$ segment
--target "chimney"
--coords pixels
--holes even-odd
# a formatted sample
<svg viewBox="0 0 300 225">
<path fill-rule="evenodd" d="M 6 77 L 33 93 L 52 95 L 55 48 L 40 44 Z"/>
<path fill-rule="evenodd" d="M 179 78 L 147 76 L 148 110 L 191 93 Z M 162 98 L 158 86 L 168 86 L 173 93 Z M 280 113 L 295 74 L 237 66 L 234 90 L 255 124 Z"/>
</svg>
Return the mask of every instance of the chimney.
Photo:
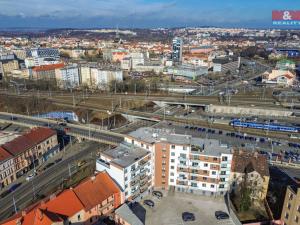
<svg viewBox="0 0 300 225">
<path fill-rule="evenodd" d="M 91 179 L 91 181 L 94 181 L 95 180 L 95 176 L 92 176 Z"/>
<path fill-rule="evenodd" d="M 22 217 L 25 217 L 26 215 L 26 211 L 24 209 L 22 212 Z"/>
</svg>

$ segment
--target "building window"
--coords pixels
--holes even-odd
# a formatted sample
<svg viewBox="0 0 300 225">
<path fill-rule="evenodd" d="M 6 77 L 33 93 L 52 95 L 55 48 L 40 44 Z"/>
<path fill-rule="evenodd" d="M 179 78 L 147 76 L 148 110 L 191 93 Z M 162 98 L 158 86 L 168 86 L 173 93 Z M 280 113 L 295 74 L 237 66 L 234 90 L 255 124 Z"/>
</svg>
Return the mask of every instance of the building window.
<svg viewBox="0 0 300 225">
<path fill-rule="evenodd" d="M 227 161 L 228 159 L 228 157 L 227 156 L 223 156 L 222 159 L 222 161 Z"/>
<path fill-rule="evenodd" d="M 127 183 L 126 185 L 125 183 L 125 190 L 128 186 Z"/>
<path fill-rule="evenodd" d="M 142 142 L 141 145 L 142 149 L 144 146 L 144 144 Z"/>
<path fill-rule="evenodd" d="M 134 140 L 131 140 L 131 142 L 134 146 Z"/>
<path fill-rule="evenodd" d="M 221 171 L 220 175 L 221 174 L 222 175 L 226 175 L 226 171 Z"/>
<path fill-rule="evenodd" d="M 128 196 L 128 192 L 126 190 L 125 195 L 126 196 Z"/>
<path fill-rule="evenodd" d="M 175 149 L 175 145 L 171 145 L 171 149 Z"/>
<path fill-rule="evenodd" d="M 172 172 L 171 171 L 170 176 L 174 176 L 174 172 Z"/>
<path fill-rule="evenodd" d="M 212 183 L 210 187 L 213 188 L 215 187 Z"/>
<path fill-rule="evenodd" d="M 197 187 L 197 183 L 191 183 L 192 188 L 193 187 Z"/>
<path fill-rule="evenodd" d="M 295 221 L 297 224 L 299 220 L 298 216 L 295 216 Z"/>
<path fill-rule="evenodd" d="M 288 219 L 289 218 L 289 214 L 287 213 L 285 213 L 285 219 Z"/>
<path fill-rule="evenodd" d="M 187 150 L 187 147 L 185 146 L 183 146 L 183 150 Z"/>
<path fill-rule="evenodd" d="M 204 167 L 208 167 L 208 164 L 206 163 L 204 163 Z"/>
<path fill-rule="evenodd" d="M 182 154 L 181 152 L 180 157 L 186 159 L 186 154 Z"/>
<path fill-rule="evenodd" d="M 202 187 L 206 187 L 206 183 L 202 183 Z"/>
<path fill-rule="evenodd" d="M 174 166 L 171 166 L 171 169 L 174 169 Z"/>
<path fill-rule="evenodd" d="M 207 179 L 207 177 L 203 177 L 203 180 L 206 181 Z"/>
<path fill-rule="evenodd" d="M 218 158 L 214 157 L 213 160 L 214 161 L 218 161 Z"/>
<path fill-rule="evenodd" d="M 171 156 L 175 156 L 175 152 L 171 152 Z"/>
<path fill-rule="evenodd" d="M 220 184 L 219 187 L 220 188 L 224 188 L 224 184 Z"/>
<path fill-rule="evenodd" d="M 79 214 L 78 216 L 78 221 L 82 220 L 81 219 L 81 216 Z"/>
<path fill-rule="evenodd" d="M 293 199 L 293 195 L 294 194 L 290 193 L 289 198 L 289 200 L 292 200 Z"/>
<path fill-rule="evenodd" d="M 171 159 L 171 163 L 174 163 L 175 161 L 175 159 Z"/>
<path fill-rule="evenodd" d="M 212 171 L 212 175 L 216 175 L 216 171 Z"/>
<path fill-rule="evenodd" d="M 298 212 L 300 212 L 300 204 L 297 209 Z"/>
<path fill-rule="evenodd" d="M 174 182 L 174 179 L 170 179 L 170 182 Z"/>
</svg>

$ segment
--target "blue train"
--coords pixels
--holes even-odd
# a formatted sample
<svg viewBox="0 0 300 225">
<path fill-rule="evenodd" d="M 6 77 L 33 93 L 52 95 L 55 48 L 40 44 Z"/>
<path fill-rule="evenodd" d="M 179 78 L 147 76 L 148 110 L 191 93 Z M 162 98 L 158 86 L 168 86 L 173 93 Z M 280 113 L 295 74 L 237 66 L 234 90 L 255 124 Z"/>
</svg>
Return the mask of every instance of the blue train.
<svg viewBox="0 0 300 225">
<path fill-rule="evenodd" d="M 294 133 L 300 132 L 300 127 L 287 126 L 278 124 L 270 123 L 265 123 L 249 122 L 245 122 L 237 119 L 233 119 L 235 120 L 230 121 L 230 125 L 234 127 L 241 127 L 259 129 L 275 131 L 290 132 L 296 132 Z"/>
</svg>

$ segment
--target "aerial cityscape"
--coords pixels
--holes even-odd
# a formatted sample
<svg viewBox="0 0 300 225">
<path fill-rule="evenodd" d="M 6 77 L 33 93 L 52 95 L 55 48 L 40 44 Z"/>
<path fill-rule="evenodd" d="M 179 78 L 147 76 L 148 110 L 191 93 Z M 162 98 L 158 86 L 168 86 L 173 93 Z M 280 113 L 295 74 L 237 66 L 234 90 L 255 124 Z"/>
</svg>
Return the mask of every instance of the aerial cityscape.
<svg viewBox="0 0 300 225">
<path fill-rule="evenodd" d="M 64 0 L 28 0 L 20 1 L 0 0 L 0 225 L 243 225 L 300 225 L 300 4 L 295 0 L 242 1 L 202 0 L 173 1 L 165 0 Z"/>
</svg>

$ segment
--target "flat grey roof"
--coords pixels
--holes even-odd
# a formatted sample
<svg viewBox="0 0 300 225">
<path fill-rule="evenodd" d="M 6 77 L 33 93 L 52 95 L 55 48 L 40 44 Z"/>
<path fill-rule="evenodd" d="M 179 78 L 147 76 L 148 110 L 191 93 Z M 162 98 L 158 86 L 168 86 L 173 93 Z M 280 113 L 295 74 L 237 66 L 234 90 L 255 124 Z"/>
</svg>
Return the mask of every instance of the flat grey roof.
<svg viewBox="0 0 300 225">
<path fill-rule="evenodd" d="M 106 155 L 111 157 L 112 158 L 111 163 L 114 163 L 124 168 L 125 168 L 142 158 L 149 154 L 150 154 L 150 152 L 142 148 L 141 148 L 134 146 L 128 145 L 130 144 L 121 143 L 118 147 L 111 149 L 106 150 L 104 153 Z"/>
<path fill-rule="evenodd" d="M 177 145 L 193 145 L 198 146 L 204 150 L 201 154 L 217 156 L 223 153 L 228 154 L 232 151 L 227 145 L 223 144 L 218 140 L 214 139 L 208 139 L 196 138 L 189 135 L 177 134 L 170 130 L 166 129 L 158 129 L 147 127 L 142 127 L 128 134 L 138 140 L 140 140 L 149 143 L 166 142 Z"/>
<path fill-rule="evenodd" d="M 127 204 L 123 204 L 122 206 L 117 209 L 116 209 L 115 213 L 118 215 L 131 225 L 144 225 L 144 224 L 133 212 Z"/>
</svg>

